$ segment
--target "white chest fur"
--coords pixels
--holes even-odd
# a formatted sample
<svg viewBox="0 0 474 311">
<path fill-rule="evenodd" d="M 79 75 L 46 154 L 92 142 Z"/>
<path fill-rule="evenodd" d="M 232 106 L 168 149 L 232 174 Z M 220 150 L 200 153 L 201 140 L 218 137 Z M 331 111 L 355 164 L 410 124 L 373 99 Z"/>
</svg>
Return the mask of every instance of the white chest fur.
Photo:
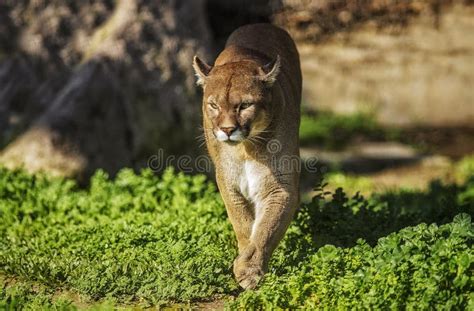
<svg viewBox="0 0 474 311">
<path fill-rule="evenodd" d="M 263 205 L 265 185 L 268 182 L 271 172 L 269 168 L 263 164 L 254 160 L 242 160 L 234 156 L 230 149 L 229 152 L 223 153 L 224 155 L 220 160 L 226 164 L 219 173 L 223 176 L 227 187 L 234 189 L 241 193 L 244 198 L 250 203 L 252 208 L 253 208 L 255 220 L 252 226 L 252 236 L 258 231 L 256 229 L 264 214 L 264 203 Z"/>
<path fill-rule="evenodd" d="M 262 196 L 262 190 L 266 175 L 266 167 L 259 163 L 255 161 L 251 160 L 246 160 L 243 164 L 241 168 L 241 172 L 239 176 L 238 182 L 238 186 L 242 195 L 250 202 L 251 202 L 254 210 L 254 214 L 255 218 L 252 228 L 252 235 L 256 234 L 256 229 L 261 220 L 264 213 L 263 211 Z"/>
<path fill-rule="evenodd" d="M 238 181 L 239 182 L 238 186 L 242 195 L 249 201 L 256 205 L 259 199 L 258 197 L 263 179 L 263 169 L 262 165 L 255 161 L 251 160 L 247 160 L 242 164 L 240 175 Z"/>
</svg>

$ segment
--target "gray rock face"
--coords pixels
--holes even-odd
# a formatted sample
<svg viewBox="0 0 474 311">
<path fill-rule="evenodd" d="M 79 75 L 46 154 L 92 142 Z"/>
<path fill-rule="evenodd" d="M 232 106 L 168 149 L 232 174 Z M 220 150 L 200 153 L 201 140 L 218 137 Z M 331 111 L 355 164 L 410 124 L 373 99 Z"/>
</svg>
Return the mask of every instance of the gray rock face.
<svg viewBox="0 0 474 311">
<path fill-rule="evenodd" d="M 62 175 L 86 177 L 97 168 L 101 167 L 112 173 L 124 166 L 137 166 L 144 163 L 147 157 L 162 147 L 168 152 L 194 152 L 198 143 L 194 143 L 199 122 L 200 108 L 191 65 L 192 56 L 197 53 L 207 57 L 211 40 L 204 13 L 204 1 L 142 1 L 138 0 L 110 1 L 38 1 L 8 1 L 2 5 L 0 18 L 5 21 L 0 29 L 0 42 L 6 43 L 0 53 L 0 147 L 5 147 L 0 154 L 0 163 L 9 166 L 24 166 L 31 171 L 45 170 Z"/>
</svg>

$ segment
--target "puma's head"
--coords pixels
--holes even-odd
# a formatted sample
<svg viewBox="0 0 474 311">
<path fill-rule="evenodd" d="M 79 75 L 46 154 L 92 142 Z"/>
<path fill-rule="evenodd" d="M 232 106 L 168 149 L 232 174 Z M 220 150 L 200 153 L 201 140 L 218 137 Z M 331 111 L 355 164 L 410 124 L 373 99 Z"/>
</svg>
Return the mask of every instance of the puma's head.
<svg viewBox="0 0 474 311">
<path fill-rule="evenodd" d="M 217 140 L 228 142 L 239 142 L 256 137 L 268 127 L 271 119 L 271 112 L 272 88 L 280 70 L 280 59 L 278 55 L 276 59 L 263 66 L 252 60 L 242 60 L 212 67 L 202 61 L 198 57 L 194 57 L 193 65 L 198 79 L 197 83 L 203 86 L 203 109 L 204 117 L 209 119 L 212 126 L 212 131 Z"/>
</svg>

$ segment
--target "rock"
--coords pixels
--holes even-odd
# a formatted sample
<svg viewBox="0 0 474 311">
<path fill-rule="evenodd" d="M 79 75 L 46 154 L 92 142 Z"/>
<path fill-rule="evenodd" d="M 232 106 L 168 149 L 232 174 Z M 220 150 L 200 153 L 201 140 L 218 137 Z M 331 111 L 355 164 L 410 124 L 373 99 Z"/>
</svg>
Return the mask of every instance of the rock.
<svg viewBox="0 0 474 311">
<path fill-rule="evenodd" d="M 20 124 L 24 115 L 25 104 L 30 100 L 30 96 L 38 82 L 35 74 L 27 63 L 22 58 L 11 58 L 0 63 L 0 138 L 0 148 L 12 140 L 15 135 L 20 129 Z"/>
<path fill-rule="evenodd" d="M 195 140 L 199 129 L 200 101 L 195 87 L 191 61 L 194 54 L 208 55 L 212 42 L 204 12 L 204 1 L 163 1 L 157 2 L 134 0 L 120 1 L 116 4 L 106 2 L 60 1 L 54 2 L 38 0 L 10 2 L 3 6 L 8 22 L 0 30 L 0 42 L 7 37 L 5 30 L 13 34 L 10 39 L 16 42 L 9 51 L 0 51 L 6 54 L 0 65 L 0 108 L 2 118 L 0 122 L 0 141 L 10 142 L 0 154 L 0 163 L 11 167 L 22 166 L 31 171 L 45 170 L 57 174 L 85 178 L 99 167 L 113 174 L 123 166 L 139 167 L 146 163 L 147 158 L 162 147 L 168 153 L 196 153 L 198 144 Z"/>
</svg>

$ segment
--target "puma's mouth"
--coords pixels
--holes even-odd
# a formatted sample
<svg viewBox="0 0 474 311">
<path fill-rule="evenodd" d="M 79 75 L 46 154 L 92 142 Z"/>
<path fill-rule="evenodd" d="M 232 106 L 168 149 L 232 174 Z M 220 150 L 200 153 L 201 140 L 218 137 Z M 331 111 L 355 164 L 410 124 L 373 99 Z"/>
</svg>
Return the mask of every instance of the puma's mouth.
<svg viewBox="0 0 474 311">
<path fill-rule="evenodd" d="M 214 135 L 218 141 L 229 143 L 236 143 L 244 141 L 246 138 L 246 134 L 245 136 L 244 132 L 239 129 L 237 129 L 231 132 L 230 135 L 219 129 L 220 130 L 214 131 Z"/>
</svg>

